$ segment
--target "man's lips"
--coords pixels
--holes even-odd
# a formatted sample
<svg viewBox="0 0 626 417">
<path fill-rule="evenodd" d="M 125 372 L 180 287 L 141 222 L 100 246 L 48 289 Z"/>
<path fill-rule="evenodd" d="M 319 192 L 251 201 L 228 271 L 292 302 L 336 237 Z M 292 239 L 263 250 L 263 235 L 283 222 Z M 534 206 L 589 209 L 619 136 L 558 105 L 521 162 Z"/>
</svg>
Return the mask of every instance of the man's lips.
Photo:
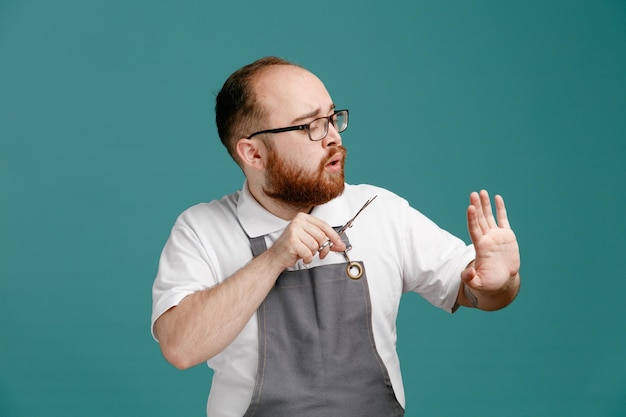
<svg viewBox="0 0 626 417">
<path fill-rule="evenodd" d="M 330 158 L 328 160 L 327 164 L 325 165 L 325 169 L 327 172 L 336 173 L 341 172 L 343 168 L 342 159 L 343 161 L 343 155 L 341 152 L 337 152 Z"/>
<path fill-rule="evenodd" d="M 334 166 L 339 164 L 343 158 L 343 156 L 341 152 L 337 152 L 331 157 L 326 165 L 327 166 Z"/>
</svg>

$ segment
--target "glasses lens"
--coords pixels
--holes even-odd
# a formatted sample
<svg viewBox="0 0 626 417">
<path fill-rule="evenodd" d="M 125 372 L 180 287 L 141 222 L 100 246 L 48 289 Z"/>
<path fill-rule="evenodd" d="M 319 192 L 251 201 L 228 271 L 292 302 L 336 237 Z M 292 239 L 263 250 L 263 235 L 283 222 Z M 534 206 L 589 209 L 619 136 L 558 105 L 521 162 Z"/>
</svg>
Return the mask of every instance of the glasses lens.
<svg viewBox="0 0 626 417">
<path fill-rule="evenodd" d="M 318 141 L 322 139 L 327 135 L 328 131 L 328 118 L 321 118 L 315 120 L 310 123 L 309 128 L 309 136 L 312 141 Z"/>
<path fill-rule="evenodd" d="M 339 133 L 345 131 L 348 125 L 348 111 L 346 110 L 341 110 L 336 113 L 333 118 L 333 124 Z"/>
<path fill-rule="evenodd" d="M 345 131 L 348 125 L 348 110 L 342 110 L 331 115 L 333 116 L 320 118 L 313 121 L 309 124 L 309 136 L 312 141 L 318 141 L 325 138 L 328 133 L 329 123 L 330 121 L 338 132 L 339 133 Z"/>
</svg>

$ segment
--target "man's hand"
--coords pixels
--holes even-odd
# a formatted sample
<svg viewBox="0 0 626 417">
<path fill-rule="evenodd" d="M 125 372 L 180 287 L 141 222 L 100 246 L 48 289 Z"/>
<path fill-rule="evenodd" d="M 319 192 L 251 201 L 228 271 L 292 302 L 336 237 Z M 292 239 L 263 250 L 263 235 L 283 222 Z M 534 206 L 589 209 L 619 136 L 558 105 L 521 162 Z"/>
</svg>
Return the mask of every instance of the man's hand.
<svg viewBox="0 0 626 417">
<path fill-rule="evenodd" d="M 468 230 L 476 252 L 476 258 L 461 274 L 462 281 L 466 284 L 461 290 L 466 302 L 469 299 L 469 305 L 483 309 L 491 310 L 501 308 L 509 304 L 517 293 L 519 285 L 520 254 L 516 237 L 509 223 L 503 198 L 497 194 L 495 198 L 497 220 L 493 215 L 488 192 L 483 190 L 479 193 L 473 192 L 470 196 L 470 204 L 467 211 Z M 459 304 L 468 305 L 465 301 Z"/>
<path fill-rule="evenodd" d="M 341 252 L 345 250 L 345 245 L 338 234 L 329 224 L 318 218 L 304 213 L 300 213 L 293 219 L 281 235 L 268 251 L 285 268 L 292 267 L 298 260 L 302 259 L 305 264 L 311 263 L 314 257 L 318 252 L 321 259 L 327 256 L 330 251 Z M 320 247 L 328 240 L 333 244 L 327 245 L 319 252 Z"/>
</svg>

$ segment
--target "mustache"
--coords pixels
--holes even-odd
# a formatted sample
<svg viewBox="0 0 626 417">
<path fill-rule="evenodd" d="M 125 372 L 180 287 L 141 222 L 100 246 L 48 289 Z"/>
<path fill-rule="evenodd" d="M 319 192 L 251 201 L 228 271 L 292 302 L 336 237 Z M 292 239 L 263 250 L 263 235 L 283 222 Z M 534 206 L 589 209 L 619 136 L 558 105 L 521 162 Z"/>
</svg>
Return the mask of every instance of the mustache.
<svg viewBox="0 0 626 417">
<path fill-rule="evenodd" d="M 327 154 L 328 154 L 326 158 L 325 157 L 324 165 L 325 165 L 338 154 L 342 154 L 342 162 L 346 160 L 345 159 L 347 155 L 347 149 L 341 145 L 339 145 L 328 150 Z"/>
</svg>

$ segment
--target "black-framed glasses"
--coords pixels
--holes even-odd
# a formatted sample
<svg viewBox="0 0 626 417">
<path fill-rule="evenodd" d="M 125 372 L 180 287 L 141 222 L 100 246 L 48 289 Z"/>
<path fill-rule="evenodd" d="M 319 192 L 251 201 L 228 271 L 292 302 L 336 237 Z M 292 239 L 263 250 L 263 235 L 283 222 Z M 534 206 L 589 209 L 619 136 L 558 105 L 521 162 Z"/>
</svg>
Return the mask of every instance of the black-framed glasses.
<svg viewBox="0 0 626 417">
<path fill-rule="evenodd" d="M 349 111 L 346 109 L 335 111 L 332 115 L 318 118 L 307 124 L 259 131 L 248 136 L 247 139 L 250 139 L 256 135 L 268 133 L 279 133 L 298 130 L 307 130 L 310 141 L 318 141 L 323 139 L 328 135 L 329 123 L 332 123 L 337 132 L 340 133 L 346 130 L 348 126 L 348 121 Z"/>
</svg>

